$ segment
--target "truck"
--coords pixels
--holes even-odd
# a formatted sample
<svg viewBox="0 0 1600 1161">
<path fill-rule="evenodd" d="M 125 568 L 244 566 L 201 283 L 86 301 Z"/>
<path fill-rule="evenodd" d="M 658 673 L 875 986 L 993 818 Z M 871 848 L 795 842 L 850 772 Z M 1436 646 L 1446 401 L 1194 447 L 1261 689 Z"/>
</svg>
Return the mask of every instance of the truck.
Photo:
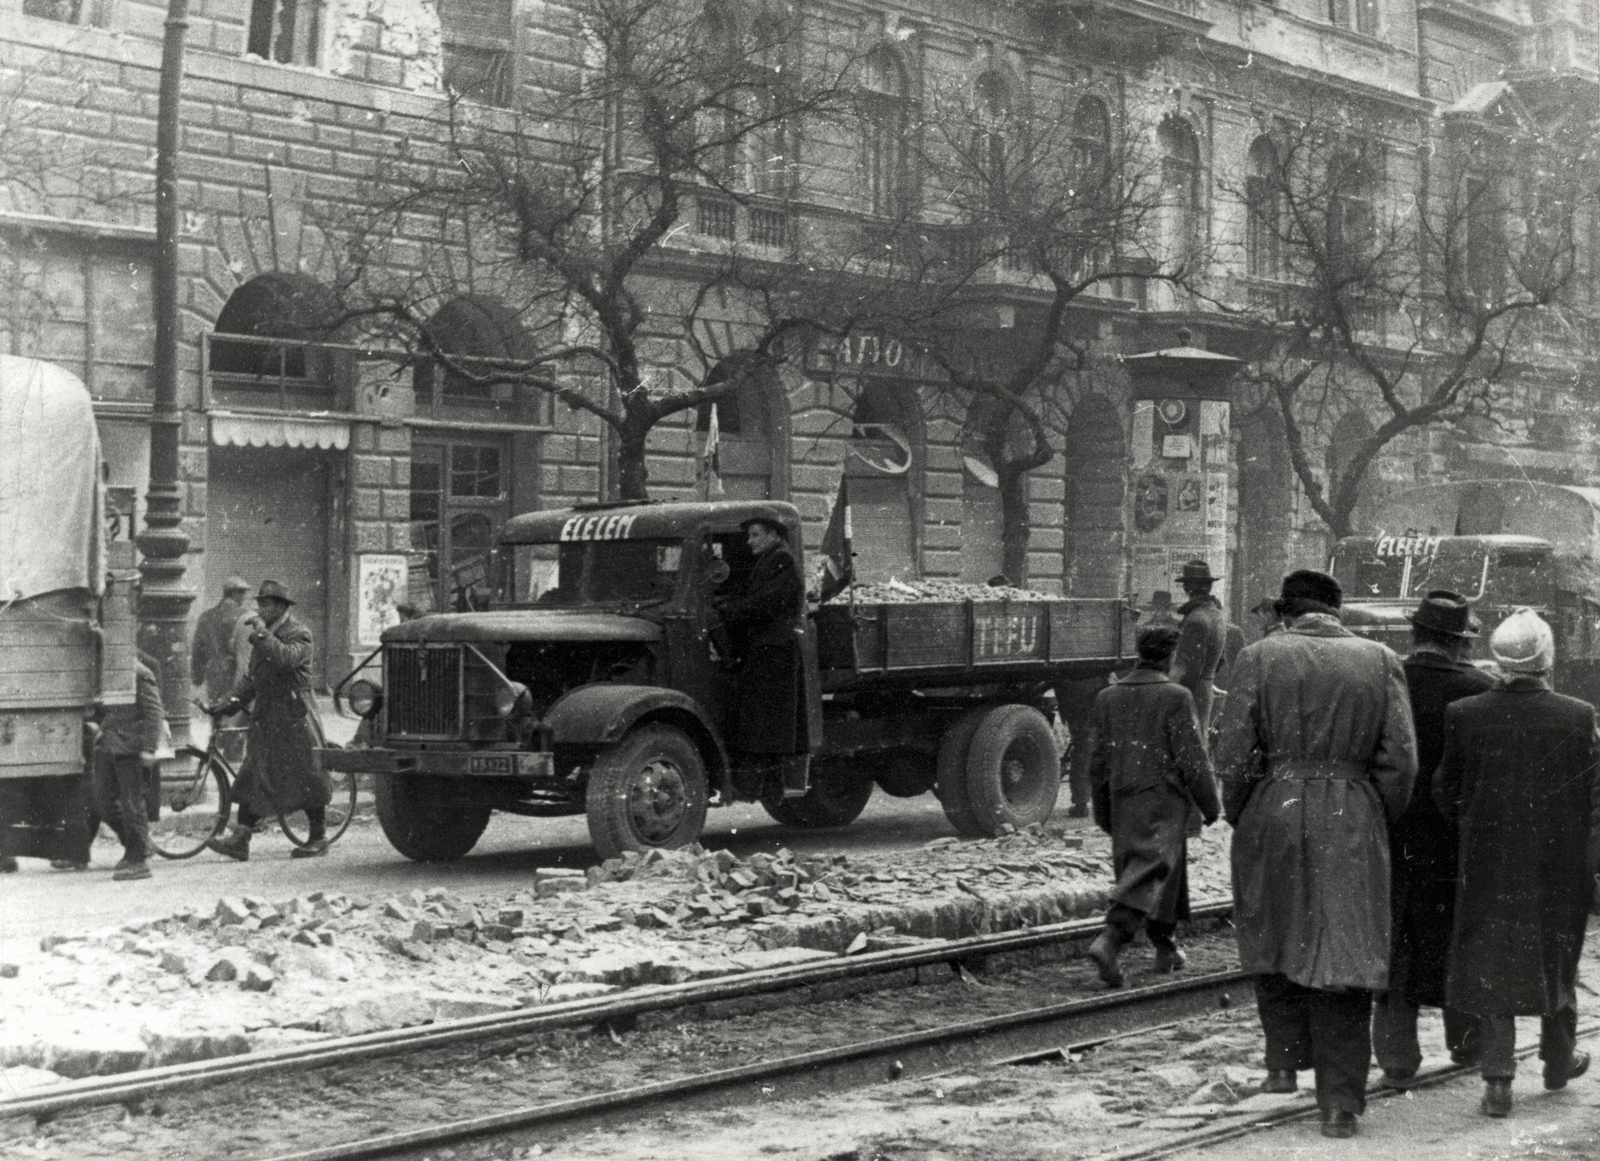
<svg viewBox="0 0 1600 1161">
<path fill-rule="evenodd" d="M 991 835 L 1047 819 L 1059 793 L 1060 747 L 1049 719 L 1053 687 L 1062 681 L 1106 673 L 1132 655 L 1128 610 L 1117 598 L 830 603 L 812 607 L 794 628 L 801 657 L 793 691 L 803 710 L 808 789 L 791 798 L 770 766 L 744 760 L 727 745 L 738 680 L 713 602 L 739 590 L 755 561 L 740 525 L 755 517 L 781 524 L 804 577 L 801 520 L 793 504 L 765 501 L 606 503 L 526 513 L 506 522 L 493 555 L 490 608 L 420 617 L 385 629 L 380 646 L 338 685 L 336 696 L 365 718 L 366 747 L 319 750 L 324 766 L 372 776 L 379 825 L 398 852 L 419 862 L 460 858 L 473 848 L 494 810 L 539 817 L 586 814 L 590 836 L 601 857 L 695 842 L 711 806 L 759 801 L 776 821 L 794 827 L 841 826 L 859 816 L 876 786 L 894 797 L 935 792 L 958 833 Z"/>
<path fill-rule="evenodd" d="M 134 703 L 136 642 L 132 545 L 125 541 L 108 545 L 101 449 L 89 392 L 80 379 L 61 367 L 36 359 L 0 355 L 0 856 L 83 860 L 89 847 L 90 775 L 99 723 L 108 707 Z"/>
<path fill-rule="evenodd" d="M 1345 589 L 1343 620 L 1349 628 L 1405 652 L 1409 646 L 1409 615 L 1430 589 L 1449 589 L 1465 596 L 1484 628 L 1475 655 L 1487 659 L 1487 636 L 1504 617 L 1519 607 L 1531 607 L 1551 624 L 1557 645 L 1553 684 L 1562 692 L 1593 701 L 1600 696 L 1600 489 L 1535 482 L 1490 480 L 1428 485 L 1405 490 L 1381 505 L 1374 520 L 1376 535 L 1342 538 L 1335 550 L 1330 570 Z"/>
</svg>

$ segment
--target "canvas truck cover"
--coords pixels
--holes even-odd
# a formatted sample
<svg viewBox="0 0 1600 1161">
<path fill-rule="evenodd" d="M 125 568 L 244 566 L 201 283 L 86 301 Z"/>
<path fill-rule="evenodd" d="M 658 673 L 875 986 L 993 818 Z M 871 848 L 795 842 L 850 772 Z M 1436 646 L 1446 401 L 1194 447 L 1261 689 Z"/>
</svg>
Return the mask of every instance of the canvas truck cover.
<svg viewBox="0 0 1600 1161">
<path fill-rule="evenodd" d="M 1459 482 L 1410 488 L 1381 505 L 1373 522 L 1376 535 L 1402 535 L 1409 530 L 1430 536 L 1515 534 L 1549 540 L 1558 554 L 1600 563 L 1600 489 L 1508 480 Z"/>
<path fill-rule="evenodd" d="M 50 363 L 0 354 L 0 605 L 66 589 L 84 589 L 97 596 L 103 592 L 106 572 L 100 442 L 88 390 L 75 375 Z"/>
</svg>

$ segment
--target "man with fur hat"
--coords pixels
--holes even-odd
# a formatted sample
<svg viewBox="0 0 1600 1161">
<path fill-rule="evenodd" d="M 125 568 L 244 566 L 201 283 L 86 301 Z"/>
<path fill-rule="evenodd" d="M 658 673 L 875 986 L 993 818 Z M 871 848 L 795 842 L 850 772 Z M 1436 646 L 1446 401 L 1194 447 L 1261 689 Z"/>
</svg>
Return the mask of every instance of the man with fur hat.
<svg viewBox="0 0 1600 1161">
<path fill-rule="evenodd" d="M 1105 928 L 1088 950 L 1102 980 L 1114 988 L 1124 983 L 1117 955 L 1143 926 L 1156 950 L 1156 971 L 1169 972 L 1183 967 L 1187 959 L 1175 939 L 1176 924 L 1189 917 L 1186 839 L 1190 814 L 1198 814 L 1207 826 L 1219 817 L 1220 806 L 1191 695 L 1167 676 L 1166 667 L 1178 643 L 1179 631 L 1168 625 L 1142 630 L 1138 640 L 1139 661 L 1131 674 L 1100 692 L 1094 701 L 1090 737 L 1090 778 L 1095 822 L 1112 837 L 1113 868 L 1116 878 Z"/>
<path fill-rule="evenodd" d="M 1339 621 L 1342 588 L 1327 574 L 1305 570 L 1287 575 L 1279 598 L 1286 628 L 1241 650 L 1220 724 L 1215 755 L 1226 818 L 1236 827 L 1231 858 L 1241 969 L 1253 975 L 1266 1044 L 1267 1092 L 1294 1091 L 1297 1070 L 1313 1068 L 1324 1136 L 1353 1137 L 1363 1108 L 1371 1048 L 1371 993 L 1387 987 L 1391 932 L 1387 819 L 1397 818 L 1406 808 L 1416 771 L 1416 742 L 1400 658 L 1382 644 L 1350 634 Z"/>
<path fill-rule="evenodd" d="M 281 582 L 264 580 L 256 598 L 259 613 L 247 619 L 251 652 L 247 670 L 235 684 L 224 707 L 229 714 L 248 709 L 247 753 L 232 791 L 239 804 L 238 823 L 227 836 L 210 844 L 217 852 L 241 861 L 248 859 L 251 834 L 265 818 L 302 809 L 307 817 L 310 845 L 293 849 L 291 857 L 315 857 L 326 853 L 325 810 L 332 794 L 329 780 L 316 761 L 313 750 L 324 744 L 323 733 L 310 688 L 313 635 L 290 611 L 294 602 Z"/>
<path fill-rule="evenodd" d="M 1575 1050 L 1577 972 L 1600 855 L 1600 748 L 1593 705 L 1552 691 L 1547 682 L 1553 663 L 1554 641 L 1549 625 L 1525 607 L 1505 619 L 1490 637 L 1490 649 L 1506 678 L 1503 687 L 1452 703 L 1445 711 L 1443 755 L 1434 778 L 1434 796 L 1445 817 L 1460 828 L 1459 875 L 1445 999 L 1449 1007 L 1478 1018 L 1484 1114 L 1502 1118 L 1510 1112 L 1516 1016 L 1541 1016 L 1540 1054 L 1545 1089 L 1560 1089 L 1587 1069 L 1590 1055 Z"/>
<path fill-rule="evenodd" d="M 1180 618 L 1178 645 L 1170 670 L 1172 680 L 1189 690 L 1194 700 L 1203 737 L 1211 727 L 1216 675 L 1225 655 L 1227 641 L 1227 621 L 1219 602 L 1210 592 L 1216 579 L 1205 560 L 1186 561 L 1178 578 L 1188 600 L 1176 610 Z"/>
<path fill-rule="evenodd" d="M 1464 1064 L 1477 1060 L 1476 1021 L 1445 1005 L 1446 955 L 1454 918 L 1458 841 L 1455 830 L 1434 801 L 1429 783 L 1443 750 L 1446 705 L 1497 687 L 1496 679 L 1466 661 L 1479 629 L 1463 596 L 1447 590 L 1429 591 L 1412 616 L 1412 649 L 1403 664 L 1417 738 L 1420 780 L 1404 813 L 1390 825 L 1392 937 L 1389 987 L 1375 998 L 1373 1018 L 1374 1052 L 1387 1084 L 1403 1088 L 1415 1075 L 1423 1059 L 1416 1032 L 1419 1005 L 1443 1008 L 1446 1045 L 1455 1063 Z"/>
</svg>

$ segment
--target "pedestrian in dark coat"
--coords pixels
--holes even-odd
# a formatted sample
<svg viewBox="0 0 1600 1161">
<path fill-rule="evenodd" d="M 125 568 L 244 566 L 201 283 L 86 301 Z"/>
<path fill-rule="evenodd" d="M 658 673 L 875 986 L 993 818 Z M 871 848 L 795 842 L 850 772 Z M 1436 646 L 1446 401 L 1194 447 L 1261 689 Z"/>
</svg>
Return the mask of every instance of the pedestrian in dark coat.
<svg viewBox="0 0 1600 1161">
<path fill-rule="evenodd" d="M 251 653 L 248 669 L 230 692 L 229 710 L 249 709 L 247 752 L 232 793 L 239 803 L 238 824 L 227 837 L 210 844 L 218 852 L 242 861 L 247 858 L 251 833 L 260 822 L 275 815 L 303 810 L 307 817 L 310 845 L 293 849 L 291 857 L 312 857 L 326 853 L 324 810 L 331 799 L 331 784 L 315 758 L 314 750 L 325 742 L 310 686 L 314 644 L 311 632 L 289 611 L 293 602 L 283 584 L 265 580 L 256 598 L 260 615 L 249 620 Z"/>
<path fill-rule="evenodd" d="M 124 854 L 113 871 L 113 880 L 122 881 L 150 878 L 147 784 L 162 738 L 164 708 L 158 680 L 152 668 L 141 661 L 135 663 L 136 695 L 132 704 L 112 706 L 105 713 L 95 751 L 93 798 L 100 818 L 110 826 L 123 846 Z"/>
<path fill-rule="evenodd" d="M 1189 917 L 1186 838 L 1191 813 L 1208 826 L 1221 814 L 1211 767 L 1202 741 L 1191 695 L 1164 672 L 1178 641 L 1178 631 L 1166 625 L 1144 630 L 1138 641 L 1139 662 L 1132 673 L 1096 695 L 1089 741 L 1092 800 L 1096 824 L 1112 836 L 1113 869 L 1116 876 L 1105 928 L 1088 951 L 1103 981 L 1116 988 L 1124 979 L 1117 961 L 1119 950 L 1144 928 L 1156 948 L 1156 971 L 1169 972 L 1183 967 L 1187 960 L 1175 938 L 1176 923 Z"/>
<path fill-rule="evenodd" d="M 1558 1089 L 1587 1069 L 1589 1055 L 1575 1051 L 1577 973 L 1600 856 L 1600 748 L 1593 705 L 1552 691 L 1546 682 L 1553 660 L 1553 636 L 1547 623 L 1525 608 L 1504 620 L 1490 638 L 1490 648 L 1507 678 L 1502 688 L 1452 703 L 1446 710 L 1444 752 L 1435 777 L 1434 795 L 1446 818 L 1460 826 L 1459 877 L 1446 992 L 1448 1005 L 1479 1018 L 1485 1114 L 1505 1117 L 1511 1105 L 1516 1016 L 1541 1016 L 1540 1052 L 1545 1088 Z"/>
<path fill-rule="evenodd" d="M 786 544 L 787 531 L 778 520 L 758 518 L 744 522 L 748 544 L 757 558 L 742 593 L 716 602 L 724 622 L 743 643 L 743 663 L 739 671 L 730 739 L 734 750 L 746 755 L 775 756 L 800 754 L 807 750 L 802 702 L 800 632 L 804 608 L 804 586 L 795 561 Z"/>
<path fill-rule="evenodd" d="M 1403 663 L 1416 731 L 1420 778 L 1405 812 L 1390 825 L 1392 937 L 1389 988 L 1375 997 L 1373 1016 L 1374 1054 L 1387 1082 L 1401 1087 L 1415 1075 L 1423 1060 L 1416 1031 L 1419 1005 L 1443 1008 L 1446 1047 L 1457 1064 L 1473 1063 L 1477 1057 L 1476 1020 L 1445 1005 L 1447 951 L 1454 919 L 1458 849 L 1456 830 L 1434 801 L 1430 783 L 1443 751 L 1446 705 L 1497 687 L 1496 679 L 1467 663 L 1466 657 L 1478 633 L 1465 600 L 1453 591 L 1429 591 L 1412 620 L 1412 651 Z"/>
<path fill-rule="evenodd" d="M 235 631 L 244 614 L 243 601 L 250 585 L 242 578 L 233 577 L 224 582 L 222 598 L 217 604 L 203 612 L 196 622 L 191 647 L 191 670 L 192 684 L 204 687 L 206 700 L 216 702 L 226 697 L 236 683 L 238 672 L 233 644 Z"/>
<path fill-rule="evenodd" d="M 1184 565 L 1179 580 L 1189 600 L 1176 609 L 1181 618 L 1178 644 L 1170 671 L 1173 680 L 1189 690 L 1194 700 L 1203 737 L 1211 727 L 1215 690 L 1215 680 L 1227 647 L 1227 622 L 1219 601 L 1210 594 L 1215 578 L 1204 560 L 1191 560 Z"/>
<path fill-rule="evenodd" d="M 1235 827 L 1232 862 L 1236 925 L 1242 970 L 1253 974 L 1266 1042 L 1267 1092 L 1294 1091 L 1297 1069 L 1314 1068 L 1325 1136 L 1351 1137 L 1363 1107 L 1371 1049 L 1371 992 L 1386 988 L 1391 935 L 1387 820 L 1404 812 L 1416 773 L 1416 746 L 1403 670 L 1398 657 L 1384 645 L 1352 635 L 1338 621 L 1342 590 L 1331 575 L 1299 570 L 1284 578 L 1281 600 L 1287 628 L 1240 651 L 1219 732 L 1215 757 L 1226 817 Z"/>
</svg>

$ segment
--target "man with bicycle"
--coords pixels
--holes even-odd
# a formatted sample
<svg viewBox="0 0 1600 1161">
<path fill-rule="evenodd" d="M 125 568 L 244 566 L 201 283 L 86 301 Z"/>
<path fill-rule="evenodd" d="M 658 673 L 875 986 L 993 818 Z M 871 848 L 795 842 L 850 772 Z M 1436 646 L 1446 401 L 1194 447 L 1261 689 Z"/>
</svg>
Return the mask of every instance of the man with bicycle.
<svg viewBox="0 0 1600 1161">
<path fill-rule="evenodd" d="M 325 742 L 310 688 L 313 636 L 290 610 L 294 602 L 281 582 L 264 580 L 256 598 L 258 614 L 248 619 L 250 654 L 247 670 L 234 686 L 221 710 L 230 713 L 248 709 L 247 750 L 232 792 L 239 805 L 237 823 L 227 836 L 208 844 L 219 853 L 240 861 L 248 860 L 251 836 L 261 820 L 303 809 L 309 826 L 309 842 L 292 850 L 291 858 L 316 857 L 326 853 L 325 811 L 330 799 L 330 781 L 315 760 L 314 750 Z"/>
</svg>

